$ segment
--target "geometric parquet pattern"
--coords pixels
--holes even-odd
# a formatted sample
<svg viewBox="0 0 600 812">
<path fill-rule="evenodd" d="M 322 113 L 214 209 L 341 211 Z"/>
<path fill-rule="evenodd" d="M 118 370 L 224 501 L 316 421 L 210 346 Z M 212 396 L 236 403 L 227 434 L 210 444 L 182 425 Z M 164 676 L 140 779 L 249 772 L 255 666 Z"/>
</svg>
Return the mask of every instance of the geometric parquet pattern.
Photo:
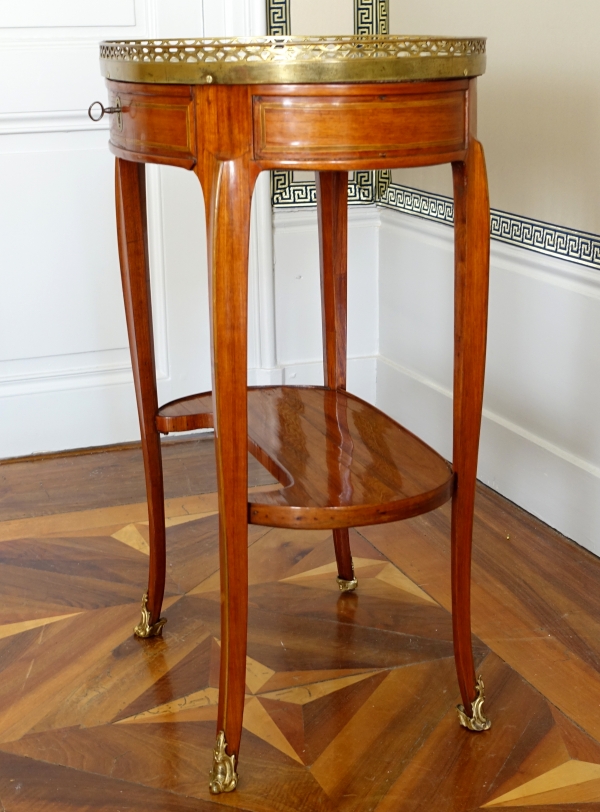
<svg viewBox="0 0 600 812">
<path fill-rule="evenodd" d="M 597 561 L 487 491 L 478 498 L 473 602 L 476 659 L 486 685 L 486 711 L 493 723 L 488 734 L 471 734 L 458 726 L 455 707 L 459 700 L 454 670 L 449 599 L 447 509 L 403 523 L 351 531 L 351 542 L 359 588 L 356 593 L 338 593 L 331 533 L 249 527 L 250 598 L 246 700 L 238 791 L 210 797 L 207 778 L 215 736 L 219 656 L 219 607 L 216 503 L 213 495 L 168 500 L 168 569 L 164 637 L 141 642 L 132 636 L 147 575 L 147 529 L 143 505 L 133 504 L 0 523 L 0 810 L 7 812 L 179 812 L 229 806 L 254 812 L 468 812 L 472 810 L 600 810 L 600 681 L 598 676 L 600 567 Z"/>
</svg>

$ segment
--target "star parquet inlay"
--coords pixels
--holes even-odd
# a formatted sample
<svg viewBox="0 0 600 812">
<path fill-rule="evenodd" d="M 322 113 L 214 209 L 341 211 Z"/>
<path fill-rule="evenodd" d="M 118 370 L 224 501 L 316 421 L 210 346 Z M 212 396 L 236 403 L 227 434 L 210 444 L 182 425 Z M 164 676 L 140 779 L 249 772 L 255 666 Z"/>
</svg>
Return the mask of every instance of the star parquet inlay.
<svg viewBox="0 0 600 812">
<path fill-rule="evenodd" d="M 355 593 L 339 593 L 331 533 L 249 527 L 249 619 L 246 698 L 238 790 L 226 796 L 210 797 L 207 778 L 215 736 L 220 648 L 217 528 L 214 497 L 206 495 L 184 509 L 176 499 L 168 503 L 168 567 L 164 637 L 141 641 L 132 636 L 147 572 L 147 524 L 136 505 L 65 514 L 63 533 L 58 515 L 51 517 L 46 531 L 38 518 L 20 521 L 15 538 L 0 524 L 0 808 L 9 812 L 101 810 L 209 810 L 220 804 L 258 812 L 411 812 L 465 812 L 490 809 L 600 810 L 600 750 L 592 720 L 588 726 L 568 710 L 577 699 L 554 700 L 539 689 L 550 668 L 564 669 L 559 656 L 540 663 L 540 685 L 526 656 L 521 670 L 517 654 L 526 638 L 518 635 L 514 645 L 502 637 L 489 594 L 487 619 L 476 624 L 475 657 L 487 687 L 486 710 L 494 722 L 488 734 L 471 734 L 458 726 L 455 707 L 459 699 L 454 669 L 447 569 L 426 551 L 436 527 L 446 516 L 350 532 L 358 589 Z M 591 668 L 582 653 L 577 691 Z M 481 580 L 474 587 L 474 612 L 481 613 Z M 544 638 L 538 628 L 529 632 L 535 648 Z"/>
</svg>

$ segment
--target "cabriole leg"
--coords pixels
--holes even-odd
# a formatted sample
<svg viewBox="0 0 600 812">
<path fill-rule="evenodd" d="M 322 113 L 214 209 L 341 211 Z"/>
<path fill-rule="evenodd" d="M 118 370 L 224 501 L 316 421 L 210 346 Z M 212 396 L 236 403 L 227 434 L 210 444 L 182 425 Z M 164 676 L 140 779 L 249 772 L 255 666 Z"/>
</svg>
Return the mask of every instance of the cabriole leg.
<svg viewBox="0 0 600 812">
<path fill-rule="evenodd" d="M 236 767 L 240 745 L 245 693 L 248 596 L 247 517 L 247 273 L 249 247 L 251 197 L 254 181 L 246 159 L 239 159 L 214 163 L 211 185 L 209 220 L 209 258 L 211 286 L 211 311 L 213 362 L 213 405 L 219 502 L 219 532 L 221 587 L 221 654 L 217 737 L 210 780 L 210 791 L 214 794 L 232 791 L 237 785 Z"/>
<path fill-rule="evenodd" d="M 453 465 L 456 476 L 456 487 L 452 504 L 452 597 L 454 648 L 458 680 L 463 703 L 458 709 L 459 719 L 462 725 L 473 731 L 487 730 L 490 725 L 483 712 L 483 680 L 475 675 L 471 637 L 470 597 L 471 577 L 471 554 L 475 492 L 485 364 L 489 262 L 489 203 L 484 156 L 481 144 L 472 138 L 465 162 L 453 164 L 455 212 L 455 348 Z"/>
<path fill-rule="evenodd" d="M 160 436 L 155 423 L 158 407 L 156 384 L 147 238 L 145 165 L 116 158 L 116 194 L 117 226 L 120 262 L 127 325 L 140 426 L 148 505 L 150 550 L 148 591 L 143 595 L 141 622 L 133 629 L 137 637 L 145 638 L 160 635 L 166 619 L 160 617 L 165 585 L 166 563 L 164 497 Z"/>
</svg>

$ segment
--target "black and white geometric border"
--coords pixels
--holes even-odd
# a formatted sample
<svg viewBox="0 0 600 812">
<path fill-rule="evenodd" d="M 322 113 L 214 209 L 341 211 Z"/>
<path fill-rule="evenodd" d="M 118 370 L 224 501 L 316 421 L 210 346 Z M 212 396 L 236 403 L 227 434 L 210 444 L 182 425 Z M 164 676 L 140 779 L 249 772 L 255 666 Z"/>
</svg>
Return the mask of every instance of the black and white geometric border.
<svg viewBox="0 0 600 812">
<path fill-rule="evenodd" d="M 593 268 L 600 269 L 600 235 L 575 230 L 497 210 L 491 209 L 491 235 L 493 239 L 499 240 L 510 244 L 564 259 Z"/>
<path fill-rule="evenodd" d="M 377 204 L 383 207 L 443 223 L 452 226 L 454 221 L 453 202 L 449 197 L 429 193 L 390 182 L 377 196 Z"/>
<path fill-rule="evenodd" d="M 358 35 L 366 35 L 389 34 L 389 15 L 388 10 L 389 0 L 355 0 L 354 9 L 354 33 Z"/>
<path fill-rule="evenodd" d="M 290 6 L 290 0 L 267 0 L 267 34 L 274 36 L 285 36 L 290 34 L 291 23 Z"/>
<path fill-rule="evenodd" d="M 552 224 L 499 210 L 491 209 L 491 237 L 511 245 L 567 260 L 600 270 L 600 235 L 593 234 Z M 454 224 L 453 199 L 442 195 L 433 194 L 397 184 L 390 183 L 381 193 L 378 187 L 377 204 L 386 208 L 450 225 Z"/>
<path fill-rule="evenodd" d="M 271 174 L 272 203 L 275 208 L 300 208 L 316 206 L 316 187 L 314 181 L 293 181 L 293 172 L 289 171 L 274 170 Z M 367 205 L 376 203 L 375 173 L 370 171 L 357 171 L 350 174 L 350 178 L 348 186 L 348 205 Z"/>
</svg>

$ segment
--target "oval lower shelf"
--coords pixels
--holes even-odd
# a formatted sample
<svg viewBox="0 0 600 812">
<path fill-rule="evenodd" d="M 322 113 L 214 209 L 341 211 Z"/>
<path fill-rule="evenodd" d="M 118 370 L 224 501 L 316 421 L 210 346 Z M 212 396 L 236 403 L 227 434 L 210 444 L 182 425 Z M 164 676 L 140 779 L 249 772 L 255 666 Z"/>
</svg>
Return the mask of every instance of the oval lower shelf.
<svg viewBox="0 0 600 812">
<path fill-rule="evenodd" d="M 250 494 L 248 518 L 250 523 L 269 526 L 322 529 L 377 524 L 411 517 L 434 509 L 451 498 L 455 480 L 450 466 L 437 452 L 375 407 L 344 391 L 318 387 L 277 386 L 248 388 L 248 449 L 281 483 L 282 489 Z M 212 426 L 212 401 L 211 392 L 175 401 L 160 409 L 156 423 L 160 430 L 184 430 L 183 424 L 191 428 Z M 166 428 L 167 419 L 173 428 Z"/>
</svg>

